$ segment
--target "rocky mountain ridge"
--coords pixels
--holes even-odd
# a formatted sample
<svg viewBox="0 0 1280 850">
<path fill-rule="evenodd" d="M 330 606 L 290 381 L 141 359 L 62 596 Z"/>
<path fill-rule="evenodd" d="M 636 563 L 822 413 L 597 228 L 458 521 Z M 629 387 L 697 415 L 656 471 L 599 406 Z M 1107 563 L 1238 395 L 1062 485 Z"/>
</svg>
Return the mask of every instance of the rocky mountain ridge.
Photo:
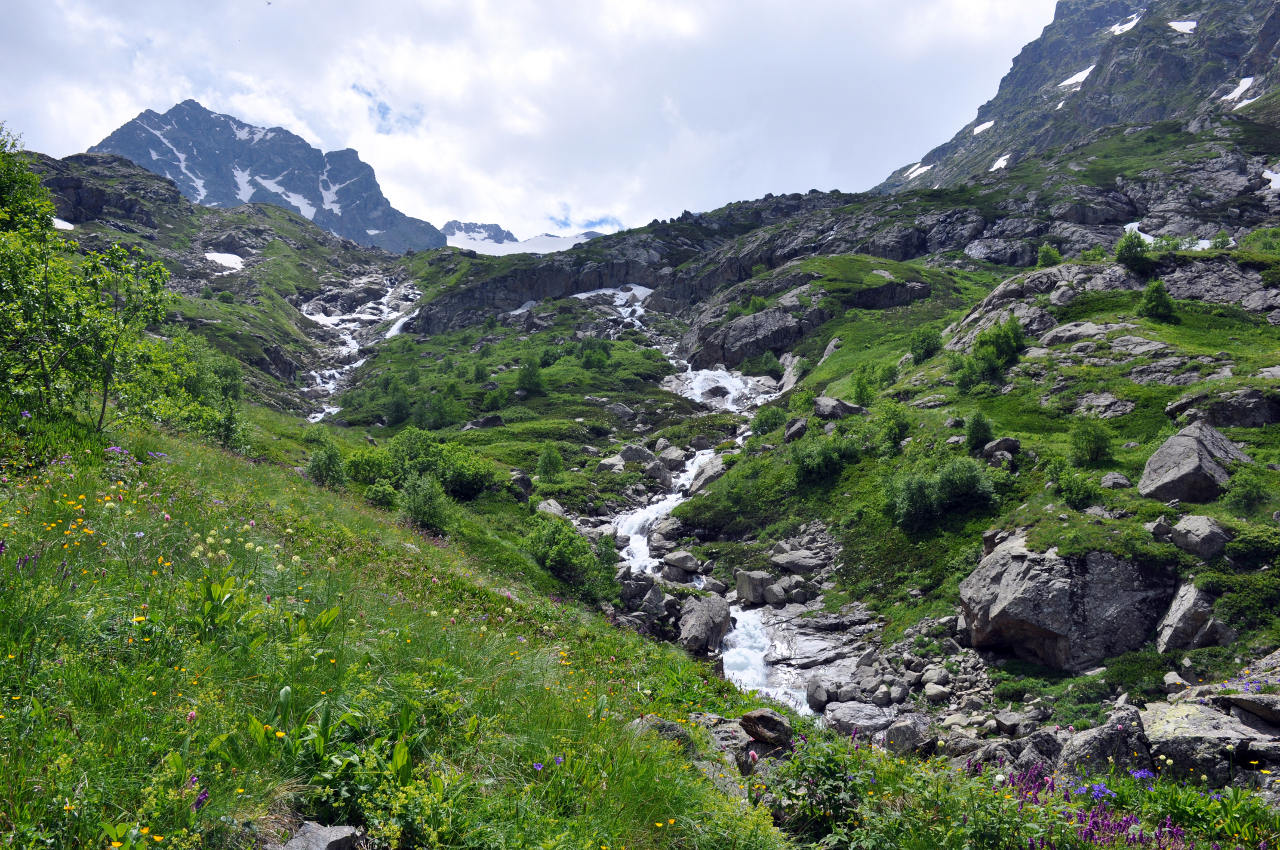
<svg viewBox="0 0 1280 850">
<path fill-rule="evenodd" d="M 113 153 L 127 158 L 146 169 L 173 180 L 185 197 L 204 206 L 229 208 L 246 203 L 270 203 L 297 212 L 321 228 L 363 245 L 376 246 L 395 253 L 443 247 L 446 237 L 428 222 L 412 218 L 395 209 L 383 194 L 372 168 L 352 148 L 324 153 L 287 129 L 251 126 L 230 115 L 214 113 L 193 100 L 185 100 L 161 115 L 148 109 L 89 149 L 91 153 Z"/>
<path fill-rule="evenodd" d="M 1215 0 L 1208 2 L 1173 0 L 1059 0 L 1053 22 L 1016 57 L 996 96 L 978 109 L 976 117 L 947 142 L 893 173 L 876 191 L 899 192 L 911 188 L 953 187 L 980 175 L 1012 167 L 1024 159 L 1063 145 L 1082 143 L 1109 126 L 1174 121 L 1190 127 L 1205 127 L 1229 114 L 1249 115 L 1266 104 L 1280 79 L 1275 70 L 1280 53 L 1280 7 L 1268 0 Z"/>
</svg>

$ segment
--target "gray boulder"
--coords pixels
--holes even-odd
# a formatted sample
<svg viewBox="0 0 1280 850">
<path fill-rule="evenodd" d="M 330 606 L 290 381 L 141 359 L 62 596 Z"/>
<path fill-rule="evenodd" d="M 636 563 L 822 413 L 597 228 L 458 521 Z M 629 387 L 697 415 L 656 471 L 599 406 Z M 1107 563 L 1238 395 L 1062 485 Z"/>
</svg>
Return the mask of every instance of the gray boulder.
<svg viewBox="0 0 1280 850">
<path fill-rule="evenodd" d="M 1233 462 L 1251 462 L 1249 458 L 1221 433 L 1206 423 L 1196 422 L 1183 429 L 1164 443 L 1147 461 L 1138 488 L 1142 496 L 1165 501 L 1176 499 L 1186 502 L 1207 502 L 1218 498 L 1230 478 L 1224 465 Z"/>
<path fill-rule="evenodd" d="M 994 457 L 999 452 L 1004 452 L 1011 456 L 1017 455 L 1020 451 L 1020 441 L 1015 438 L 1004 437 L 988 442 L 984 447 L 982 451 L 982 456 L 989 459 Z"/>
<path fill-rule="evenodd" d="M 566 517 L 565 509 L 554 499 L 548 499 L 540 502 L 535 509 L 539 512 L 560 517 Z"/>
<path fill-rule="evenodd" d="M 1111 713 L 1105 722 L 1097 727 L 1077 733 L 1064 745 L 1059 762 L 1059 769 L 1082 777 L 1108 773 L 1113 767 L 1118 770 L 1152 770 L 1153 766 L 1148 738 L 1144 730 L 1142 718 L 1137 709 L 1131 706 L 1125 706 Z"/>
<path fill-rule="evenodd" d="M 1143 646 L 1174 596 L 1177 581 L 1171 572 L 1154 566 L 1136 564 L 1105 552 L 1090 552 L 1084 556 L 1062 557 L 1053 552 L 1038 553 L 1027 550 L 1024 536 L 1017 535 L 998 545 L 960 585 L 960 601 L 973 648 L 1005 648 L 1026 659 L 1060 669 L 1083 671 L 1108 658 Z"/>
<path fill-rule="evenodd" d="M 636 412 L 623 403 L 613 403 L 605 406 L 605 411 L 616 417 L 625 421 L 630 421 L 636 418 Z"/>
<path fill-rule="evenodd" d="M 784 431 L 784 441 L 788 443 L 801 439 L 807 433 L 808 427 L 807 419 L 802 418 L 797 418 L 788 422 Z"/>
<path fill-rule="evenodd" d="M 686 460 L 684 451 L 676 447 L 672 446 L 665 449 L 658 455 L 658 459 L 672 471 L 677 471 L 683 468 Z"/>
<path fill-rule="evenodd" d="M 739 571 L 735 577 L 735 585 L 739 601 L 746 605 L 759 605 L 765 602 L 764 591 L 766 587 L 772 583 L 773 579 L 769 573 L 762 571 Z"/>
<path fill-rule="evenodd" d="M 825 563 L 822 557 L 808 550 L 803 549 L 775 554 L 770 557 L 770 562 L 773 566 L 791 573 L 800 574 L 807 574 L 821 568 Z"/>
<path fill-rule="evenodd" d="M 1274 694 L 1248 693 L 1227 694 L 1220 699 L 1254 716 L 1271 725 L 1280 726 L 1280 695 Z"/>
<path fill-rule="evenodd" d="M 298 830 L 280 850 L 355 850 L 362 836 L 361 831 L 355 827 L 345 826 L 323 826 L 317 823 L 307 821 Z"/>
<path fill-rule="evenodd" d="M 646 477 L 654 481 L 664 489 L 669 490 L 672 488 L 674 482 L 670 471 L 664 464 L 656 460 L 647 465 L 644 471 Z"/>
<path fill-rule="evenodd" d="M 927 758 L 933 754 L 938 742 L 938 736 L 932 728 L 928 716 L 913 713 L 902 715 L 883 732 L 884 746 L 888 751 L 900 755 L 909 754 Z"/>
<path fill-rule="evenodd" d="M 679 643 L 687 652 L 697 655 L 717 652 L 730 626 L 730 612 L 728 603 L 721 597 L 712 595 L 704 597 L 691 597 L 685 600 L 680 611 L 680 626 Z"/>
<path fill-rule="evenodd" d="M 1208 561 L 1224 553 L 1227 544 L 1235 535 L 1211 517 L 1200 515 L 1192 515 L 1183 518 L 1172 528 L 1171 541 L 1179 548 Z"/>
<path fill-rule="evenodd" d="M 699 571 L 699 563 L 697 558 L 691 553 L 685 550 L 678 550 L 667 554 L 663 559 L 663 563 L 677 568 L 689 573 L 695 573 Z"/>
<path fill-rule="evenodd" d="M 1172 650 L 1200 648 L 1230 642 L 1234 637 L 1233 631 L 1213 617 L 1213 597 L 1190 582 L 1186 582 L 1179 589 L 1167 612 L 1158 624 L 1155 644 L 1158 651 L 1162 653 Z"/>
<path fill-rule="evenodd" d="M 944 702 L 950 699 L 952 695 L 952 690 L 948 687 L 935 683 L 929 683 L 924 686 L 923 693 L 926 700 L 931 703 L 939 703 Z"/>
<path fill-rule="evenodd" d="M 841 702 L 828 704 L 824 713 L 827 722 L 839 732 L 849 735 L 856 731 L 867 734 L 878 732 L 888 728 L 896 718 L 896 710 L 892 707 L 880 707 L 870 703 L 856 702 Z"/>
<path fill-rule="evenodd" d="M 625 465 L 625 460 L 619 455 L 607 457 L 599 461 L 597 468 L 600 472 L 620 473 L 624 471 Z"/>
<path fill-rule="evenodd" d="M 1183 700 L 1176 703 L 1153 702 L 1140 714 L 1152 752 L 1158 756 L 1172 759 L 1172 764 L 1164 770 L 1171 777 L 1206 776 L 1209 785 L 1220 788 L 1230 782 L 1237 754 L 1246 750 L 1249 742 L 1271 737 L 1246 725 L 1235 718 L 1192 700 Z"/>
<path fill-rule="evenodd" d="M 779 607 L 785 605 L 787 598 L 786 591 L 779 585 L 775 583 L 765 586 L 763 594 L 764 602 L 769 605 Z"/>
<path fill-rule="evenodd" d="M 656 456 L 649 450 L 643 446 L 636 444 L 628 444 L 623 446 L 618 455 L 625 461 L 641 463 L 646 465 L 652 463 L 656 460 Z"/>
<path fill-rule="evenodd" d="M 792 726 L 785 716 L 771 709 L 761 708 L 746 713 L 738 720 L 742 728 L 752 739 L 773 746 L 785 746 L 791 742 L 793 734 Z"/>
<path fill-rule="evenodd" d="M 691 494 L 699 492 L 707 486 L 724 475 L 726 468 L 722 457 L 718 455 L 712 457 L 701 467 L 688 486 L 688 492 Z"/>
<path fill-rule="evenodd" d="M 1232 392 L 1224 393 L 1204 406 L 1209 422 L 1216 427 L 1240 427 L 1259 428 L 1280 423 L 1280 394 L 1253 389 L 1243 389 Z"/>
<path fill-rule="evenodd" d="M 855 414 L 859 415 L 866 413 L 865 408 L 837 399 L 825 396 L 818 396 L 814 402 L 814 409 L 815 415 L 824 420 L 839 420 Z"/>
<path fill-rule="evenodd" d="M 1133 487 L 1133 484 L 1129 478 L 1122 474 L 1117 472 L 1109 472 L 1102 477 L 1101 486 L 1105 489 L 1127 489 Z"/>
</svg>

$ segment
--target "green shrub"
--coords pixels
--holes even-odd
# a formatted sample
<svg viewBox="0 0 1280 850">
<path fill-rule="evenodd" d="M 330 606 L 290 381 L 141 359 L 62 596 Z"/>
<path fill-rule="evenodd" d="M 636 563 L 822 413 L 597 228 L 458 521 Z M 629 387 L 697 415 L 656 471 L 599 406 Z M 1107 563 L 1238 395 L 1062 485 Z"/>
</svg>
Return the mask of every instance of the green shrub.
<svg viewBox="0 0 1280 850">
<path fill-rule="evenodd" d="M 1280 556 L 1280 527 L 1271 524 L 1245 523 L 1236 527 L 1236 536 L 1227 544 L 1226 554 L 1239 568 L 1254 569 L 1275 563 Z"/>
<path fill-rule="evenodd" d="M 1223 501 L 1224 505 L 1237 515 L 1245 517 L 1253 515 L 1270 500 L 1270 491 L 1264 474 L 1256 464 L 1247 464 L 1236 470 L 1229 483 Z"/>
<path fill-rule="evenodd" d="M 439 447 L 438 457 L 435 463 L 435 473 L 447 493 L 455 498 L 466 500 L 474 499 L 492 485 L 496 480 L 497 470 L 492 461 L 457 443 L 446 443 Z"/>
<path fill-rule="evenodd" d="M 330 441 L 326 440 L 319 445 L 313 452 L 307 466 L 307 474 L 310 479 L 324 486 L 339 487 L 346 483 L 346 478 L 342 456 L 337 446 Z"/>
<path fill-rule="evenodd" d="M 439 480 L 428 474 L 412 475 L 406 482 L 400 500 L 404 514 L 411 521 L 425 530 L 442 534 L 447 530 L 454 512 L 454 507 Z"/>
<path fill-rule="evenodd" d="M 1152 263 L 1149 254 L 1149 246 L 1143 237 L 1135 230 L 1127 232 L 1117 243 L 1115 256 L 1117 261 L 1136 274 L 1145 275 L 1151 267 Z"/>
<path fill-rule="evenodd" d="M 811 434 L 798 441 L 791 443 L 789 449 L 791 461 L 796 468 L 797 478 L 800 483 L 811 484 L 826 481 L 839 475 L 848 461 L 856 458 L 857 452 L 852 441 L 842 437 Z"/>
<path fill-rule="evenodd" d="M 1105 247 L 1101 245 L 1099 245 L 1081 252 L 1079 259 L 1083 262 L 1101 262 L 1107 259 L 1109 255 Z"/>
<path fill-rule="evenodd" d="M 557 447 L 552 443 L 546 443 L 541 451 L 536 468 L 536 473 L 542 481 L 553 483 L 557 481 L 564 470 L 564 461 Z"/>
<path fill-rule="evenodd" d="M 991 421 L 980 411 L 967 421 L 965 432 L 965 443 L 969 452 L 975 453 L 980 451 L 995 438 Z"/>
<path fill-rule="evenodd" d="M 900 452 L 900 444 L 910 433 L 912 424 L 906 406 L 895 401 L 885 401 L 878 406 L 870 422 L 880 454 L 891 456 Z"/>
<path fill-rule="evenodd" d="M 777 380 L 782 378 L 784 371 L 776 354 L 771 351 L 767 351 L 757 356 L 746 359 L 739 368 L 744 374 L 756 376 L 765 375 L 772 377 Z"/>
<path fill-rule="evenodd" d="M 947 514 L 986 507 L 991 503 L 994 493 L 994 485 L 986 468 L 971 458 L 955 458 L 930 475 L 907 471 L 893 477 L 888 484 L 887 508 L 896 523 L 906 531 L 918 531 L 931 527 Z"/>
<path fill-rule="evenodd" d="M 612 573 L 607 573 L 610 565 L 605 564 L 587 539 L 578 533 L 569 522 L 561 518 L 544 514 L 540 514 L 534 518 L 534 528 L 525 541 L 526 548 L 537 563 L 554 576 L 580 593 L 592 597 L 600 592 L 602 583 L 607 584 L 612 578 Z"/>
<path fill-rule="evenodd" d="M 1046 465 L 1046 474 L 1053 484 L 1054 492 L 1063 498 L 1064 502 L 1073 509 L 1082 510 L 1099 502 L 1103 496 L 1099 484 L 1089 476 L 1072 469 L 1066 459 L 1054 456 Z"/>
<path fill-rule="evenodd" d="M 414 426 L 431 430 L 438 430 L 455 425 L 468 419 L 470 413 L 462 401 L 450 395 L 439 394 L 421 402 L 412 408 L 411 416 Z"/>
<path fill-rule="evenodd" d="M 909 348 L 914 364 L 918 365 L 922 364 L 939 351 L 942 346 L 941 335 L 936 331 L 921 327 L 915 330 L 911 335 L 909 341 Z"/>
<path fill-rule="evenodd" d="M 347 458 L 345 468 L 347 479 L 360 484 L 371 484 L 380 479 L 390 479 L 392 475 L 392 462 L 390 454 L 385 448 L 377 447 L 363 447 L 357 449 Z"/>
<path fill-rule="evenodd" d="M 1169 323 L 1178 323 L 1174 303 L 1163 281 L 1156 280 L 1148 284 L 1136 309 L 1137 315 L 1157 321 Z"/>
<path fill-rule="evenodd" d="M 517 389 L 525 391 L 529 396 L 536 396 L 545 394 L 546 388 L 539 364 L 532 360 L 527 360 L 517 374 Z"/>
<path fill-rule="evenodd" d="M 1071 460 L 1078 467 L 1092 466 L 1110 459 L 1112 455 L 1110 434 L 1104 426 L 1094 418 L 1078 418 L 1070 430 L 1070 442 Z"/>
<path fill-rule="evenodd" d="M 773 406 L 761 407 L 752 420 L 751 426 L 753 433 L 762 435 L 770 433 L 785 425 L 787 421 L 787 413 L 779 407 Z"/>
<path fill-rule="evenodd" d="M 1038 253 L 1037 264 L 1037 268 L 1049 268 L 1061 264 L 1063 260 L 1061 252 L 1055 247 L 1049 243 L 1045 243 L 1040 246 Z"/>
<path fill-rule="evenodd" d="M 394 509 L 398 498 L 397 492 L 389 480 L 385 478 L 379 478 L 366 488 L 365 497 L 368 501 L 376 506 L 388 509 Z"/>
</svg>

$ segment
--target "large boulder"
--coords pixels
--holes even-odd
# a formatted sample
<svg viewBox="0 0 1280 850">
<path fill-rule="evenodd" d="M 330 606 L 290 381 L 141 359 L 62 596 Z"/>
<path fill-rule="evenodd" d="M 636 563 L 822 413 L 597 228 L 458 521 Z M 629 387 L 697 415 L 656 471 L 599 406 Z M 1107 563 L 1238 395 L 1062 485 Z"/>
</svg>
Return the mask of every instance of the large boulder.
<svg viewBox="0 0 1280 850">
<path fill-rule="evenodd" d="M 661 462 L 656 460 L 647 465 L 644 471 L 645 476 L 654 481 L 661 487 L 666 490 L 670 490 L 673 486 L 674 480 L 669 469 Z"/>
<path fill-rule="evenodd" d="M 808 550 L 801 549 L 793 551 L 783 552 L 771 555 L 770 562 L 773 566 L 794 574 L 807 574 L 821 568 L 825 563 L 823 557 Z"/>
<path fill-rule="evenodd" d="M 1162 653 L 1172 650 L 1194 649 L 1226 643 L 1234 638 L 1234 632 L 1221 622 L 1213 618 L 1213 597 L 1190 582 L 1186 582 L 1179 589 L 1167 612 L 1158 625 L 1155 644 L 1158 651 Z"/>
<path fill-rule="evenodd" d="M 792 726 L 785 716 L 771 709 L 763 708 L 747 712 L 741 717 L 739 722 L 744 731 L 754 740 L 774 746 L 785 746 L 791 742 L 793 734 Z"/>
<path fill-rule="evenodd" d="M 808 430 L 808 423 L 806 418 L 798 418 L 790 421 L 786 424 L 784 431 L 784 442 L 791 443 L 804 437 Z"/>
<path fill-rule="evenodd" d="M 1206 423 L 1196 421 L 1166 441 L 1147 461 L 1138 488 L 1142 496 L 1165 501 L 1176 499 L 1187 502 L 1207 502 L 1218 498 L 1230 477 L 1224 465 L 1234 462 L 1251 462 L 1249 458 L 1221 433 Z"/>
<path fill-rule="evenodd" d="M 1172 528 L 1171 541 L 1179 548 L 1206 560 L 1216 558 L 1224 552 L 1227 544 L 1235 535 L 1211 517 L 1200 515 L 1192 515 L 1183 518 Z"/>
<path fill-rule="evenodd" d="M 913 713 L 903 715 L 891 724 L 883 733 L 883 745 L 888 751 L 900 755 L 911 754 L 927 758 L 933 754 L 938 742 L 938 735 L 933 729 L 927 715 Z"/>
<path fill-rule="evenodd" d="M 1140 715 L 1154 756 L 1173 760 L 1164 770 L 1169 777 L 1178 778 L 1206 776 L 1208 785 L 1221 788 L 1231 780 L 1237 758 L 1247 751 L 1249 743 L 1271 737 L 1231 716 L 1193 700 L 1183 700 L 1176 703 L 1151 702 Z"/>
<path fill-rule="evenodd" d="M 765 602 L 764 592 L 766 587 L 773 583 L 773 578 L 768 572 L 760 571 L 742 571 L 736 572 L 735 585 L 739 603 L 746 605 L 759 605 Z"/>
<path fill-rule="evenodd" d="M 815 415 L 824 420 L 839 420 L 852 415 L 866 413 L 866 409 L 841 400 L 825 396 L 818 396 L 814 402 Z"/>
<path fill-rule="evenodd" d="M 686 651 L 696 655 L 716 652 L 728 631 L 730 624 L 730 612 L 728 603 L 720 596 L 711 595 L 704 597 L 691 597 L 685 600 L 680 611 L 680 626 L 679 643 Z"/>
<path fill-rule="evenodd" d="M 719 455 L 713 455 L 706 463 L 701 466 L 688 486 L 689 495 L 699 492 L 711 483 L 723 476 L 726 470 L 723 458 Z"/>
<path fill-rule="evenodd" d="M 843 734 L 849 735 L 855 732 L 870 734 L 887 729 L 896 719 L 897 711 L 892 706 L 880 707 L 871 703 L 855 702 L 840 702 L 827 705 L 824 715 L 828 724 Z"/>
<path fill-rule="evenodd" d="M 633 462 L 645 464 L 651 464 L 656 460 L 656 456 L 648 449 L 643 446 L 636 444 L 628 444 L 623 446 L 618 455 L 626 462 Z"/>
<path fill-rule="evenodd" d="M 1273 391 L 1266 392 L 1256 389 L 1248 388 L 1222 394 L 1205 405 L 1204 409 L 1210 423 L 1217 427 L 1243 427 L 1258 428 L 1280 423 L 1280 394 Z"/>
<path fill-rule="evenodd" d="M 1024 535 L 1013 536 L 995 548 L 960 585 L 960 600 L 974 648 L 1003 648 L 1034 662 L 1071 671 L 1087 670 L 1106 658 L 1139 648 L 1149 639 L 1156 624 L 1175 594 L 1176 578 L 1168 569 L 1134 563 L 1106 552 L 1090 552 L 1083 556 L 1062 557 L 1053 550 L 1043 553 L 1028 551 Z"/>
<path fill-rule="evenodd" d="M 670 470 L 674 472 L 683 469 L 686 461 L 685 453 L 682 449 L 672 446 L 665 449 L 658 455 L 658 459 Z"/>
<path fill-rule="evenodd" d="M 317 823 L 308 821 L 303 823 L 284 846 L 268 844 L 268 848 L 279 848 L 279 850 L 354 850 L 361 841 L 363 834 L 358 828 L 347 826 L 323 826 Z"/>
<path fill-rule="evenodd" d="M 1114 768 L 1120 770 L 1153 770 L 1149 742 L 1138 710 L 1131 706 L 1125 706 L 1111 713 L 1105 722 L 1094 728 L 1077 733 L 1064 745 L 1059 762 L 1059 770 L 1084 777 L 1108 773 Z"/>
</svg>

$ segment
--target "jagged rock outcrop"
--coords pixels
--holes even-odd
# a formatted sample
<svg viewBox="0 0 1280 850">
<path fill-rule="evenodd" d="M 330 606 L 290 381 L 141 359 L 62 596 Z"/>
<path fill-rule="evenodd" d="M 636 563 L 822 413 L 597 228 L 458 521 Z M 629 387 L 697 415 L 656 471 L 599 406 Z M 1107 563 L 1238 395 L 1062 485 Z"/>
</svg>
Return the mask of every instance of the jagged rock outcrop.
<svg viewBox="0 0 1280 850">
<path fill-rule="evenodd" d="M 717 652 L 730 627 L 730 617 L 729 604 L 721 597 L 714 594 L 703 597 L 690 597 L 681 605 L 679 643 L 687 652 L 697 655 Z"/>
<path fill-rule="evenodd" d="M 1038 663 L 1073 671 L 1083 671 L 1107 658 L 1143 646 L 1166 609 L 1176 590 L 1176 576 L 1170 571 L 1133 563 L 1106 552 L 1091 552 L 1083 556 L 1060 557 L 1054 550 L 1038 554 L 1027 549 L 1025 538 L 1019 534 L 998 545 L 960 585 L 960 602 L 973 647 L 1001 649 Z"/>
<path fill-rule="evenodd" d="M 1112 712 L 1103 723 L 1094 728 L 1077 733 L 1063 747 L 1058 764 L 1059 769 L 1080 776 L 1104 775 L 1113 768 L 1119 770 L 1152 770 L 1154 766 L 1151 755 L 1151 743 L 1147 737 L 1139 710 L 1131 706 L 1125 706 Z"/>
<path fill-rule="evenodd" d="M 1234 639 L 1234 631 L 1213 617 L 1213 597 L 1190 582 L 1186 582 L 1179 589 L 1166 613 L 1158 625 L 1155 643 L 1157 651 L 1163 653 L 1171 650 L 1194 649 L 1226 643 Z"/>
<path fill-rule="evenodd" d="M 1165 501 L 1174 499 L 1190 502 L 1209 502 L 1219 497 L 1229 480 L 1229 474 L 1224 465 L 1235 462 L 1251 462 L 1249 457 L 1242 452 L 1220 432 L 1205 423 L 1197 422 L 1183 429 L 1164 443 L 1147 461 L 1138 488 L 1142 496 Z"/>
</svg>

